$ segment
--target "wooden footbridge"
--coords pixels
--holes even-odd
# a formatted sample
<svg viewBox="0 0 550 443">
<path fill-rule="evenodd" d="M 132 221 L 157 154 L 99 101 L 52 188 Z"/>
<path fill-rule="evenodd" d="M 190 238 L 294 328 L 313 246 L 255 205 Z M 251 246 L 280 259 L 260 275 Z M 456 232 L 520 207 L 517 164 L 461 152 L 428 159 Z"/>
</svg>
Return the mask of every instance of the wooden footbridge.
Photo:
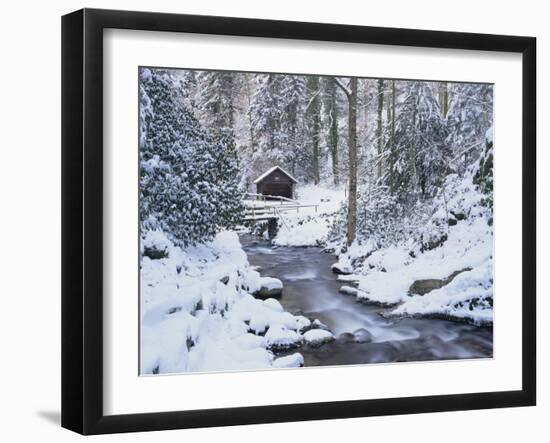
<svg viewBox="0 0 550 443">
<path fill-rule="evenodd" d="M 282 215 L 295 212 L 297 213 L 304 212 L 305 208 L 314 208 L 315 213 L 317 213 L 318 205 L 302 204 L 299 201 L 280 196 L 276 196 L 251 193 L 247 193 L 244 200 L 245 212 L 243 221 L 247 222 L 262 221 L 267 221 L 279 219 Z"/>
</svg>

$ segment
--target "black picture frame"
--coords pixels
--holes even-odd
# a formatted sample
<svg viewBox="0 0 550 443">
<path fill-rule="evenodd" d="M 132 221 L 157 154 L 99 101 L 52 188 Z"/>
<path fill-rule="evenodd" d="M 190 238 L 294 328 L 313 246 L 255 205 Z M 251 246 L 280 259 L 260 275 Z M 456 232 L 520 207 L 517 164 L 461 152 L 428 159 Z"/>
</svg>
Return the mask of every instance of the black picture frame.
<svg viewBox="0 0 550 443">
<path fill-rule="evenodd" d="M 536 38 L 525 37 L 401 29 L 173 14 L 83 9 L 64 16 L 62 20 L 62 426 L 82 434 L 96 434 L 310 420 L 524 406 L 536 404 Z M 522 390 L 512 391 L 312 403 L 106 416 L 103 411 L 103 185 L 103 31 L 108 28 L 307 40 L 362 43 L 400 46 L 510 52 L 522 54 L 522 160 L 523 203 L 522 212 Z"/>
</svg>

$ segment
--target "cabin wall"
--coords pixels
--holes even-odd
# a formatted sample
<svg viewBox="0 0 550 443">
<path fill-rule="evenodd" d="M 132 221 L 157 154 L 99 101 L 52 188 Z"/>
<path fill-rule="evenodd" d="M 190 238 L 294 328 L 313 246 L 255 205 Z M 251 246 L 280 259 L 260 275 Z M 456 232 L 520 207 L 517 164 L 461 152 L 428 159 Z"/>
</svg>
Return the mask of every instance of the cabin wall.
<svg viewBox="0 0 550 443">
<path fill-rule="evenodd" d="M 285 174 L 281 170 L 276 170 L 257 183 L 257 194 L 279 196 L 289 198 L 293 198 L 294 192 L 294 182 Z"/>
</svg>

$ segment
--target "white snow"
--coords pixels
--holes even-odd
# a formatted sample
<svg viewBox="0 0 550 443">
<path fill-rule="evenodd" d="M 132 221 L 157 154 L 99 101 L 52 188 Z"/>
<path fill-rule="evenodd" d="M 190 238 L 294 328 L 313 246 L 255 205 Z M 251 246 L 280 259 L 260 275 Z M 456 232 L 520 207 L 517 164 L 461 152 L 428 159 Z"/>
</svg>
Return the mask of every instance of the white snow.
<svg viewBox="0 0 550 443">
<path fill-rule="evenodd" d="M 428 315 L 467 320 L 477 324 L 491 324 L 493 315 L 492 302 L 493 293 L 492 286 L 493 234 L 489 210 L 480 204 L 482 196 L 471 183 L 471 177 L 458 182 L 453 177 L 448 185 L 455 189 L 447 195 L 447 211 L 441 206 L 424 227 L 424 238 L 431 239 L 444 234 L 447 238 L 439 247 L 423 251 L 410 240 L 373 251 L 368 241 L 362 245 L 354 243 L 347 253 L 340 255 L 338 265 L 345 267 L 350 263 L 360 263 L 355 269 L 354 274 L 337 276 L 340 281 L 354 282 L 358 287 L 344 286 L 339 290 L 343 293 L 356 296 L 359 301 L 373 302 L 385 305 L 398 305 L 388 315 L 401 316 Z M 439 289 L 435 289 L 423 295 L 413 295 L 408 292 L 415 280 L 445 279 L 458 271 L 464 271 L 456 276 L 451 282 Z M 451 227 L 446 223 L 451 212 L 464 214 L 464 218 Z"/>
<path fill-rule="evenodd" d="M 304 334 L 304 339 L 306 343 L 312 346 L 319 346 L 326 343 L 330 342 L 334 340 L 334 335 L 329 331 L 321 329 L 311 329 Z"/>
<path fill-rule="evenodd" d="M 270 277 L 261 277 L 260 280 L 260 287 L 264 288 L 268 290 L 278 289 L 282 289 L 283 287 L 282 281 L 276 278 Z"/>
<path fill-rule="evenodd" d="M 330 266 L 334 273 L 335 272 L 341 274 L 347 275 L 348 274 L 352 274 L 354 271 L 353 267 L 350 262 L 348 258 L 348 256 L 342 255 L 340 261 Z"/>
<path fill-rule="evenodd" d="M 486 260 L 485 262 L 470 271 L 466 271 L 460 274 L 447 285 L 439 289 L 434 290 L 425 296 L 415 295 L 391 312 L 391 315 L 436 315 L 467 319 L 476 324 L 492 324 L 493 316 L 492 306 L 487 301 L 492 295 L 492 260 Z"/>
<path fill-rule="evenodd" d="M 282 306 L 276 299 L 270 298 L 263 301 L 264 306 L 266 306 L 270 309 L 277 312 L 283 312 L 284 310 Z"/>
<path fill-rule="evenodd" d="M 403 261 L 400 267 L 394 260 L 387 270 L 376 270 L 368 271 L 364 274 L 350 276 L 350 280 L 358 281 L 358 298 L 386 304 L 396 304 L 407 300 L 410 286 L 417 280 L 446 278 L 454 272 L 468 268 L 474 268 L 492 260 L 492 231 L 485 218 L 478 218 L 472 222 L 462 221 L 450 229 L 448 240 L 440 247 L 421 254 L 415 259 L 409 258 Z M 392 255 L 404 258 L 407 253 L 398 254 L 393 251 Z"/>
<path fill-rule="evenodd" d="M 485 137 L 486 142 L 492 144 L 494 141 L 494 130 L 492 125 L 486 132 Z"/>
<path fill-rule="evenodd" d="M 301 216 L 285 214 L 277 235 L 273 241 L 274 244 L 280 246 L 317 246 L 326 240 L 328 234 L 330 229 L 330 222 L 326 218 L 307 215 Z"/>
<path fill-rule="evenodd" d="M 140 243 L 141 251 L 143 254 L 144 249 L 153 249 L 159 251 L 165 251 L 167 254 L 171 244 L 171 242 L 161 230 L 152 230 L 147 232 L 145 236 Z"/>
<path fill-rule="evenodd" d="M 297 204 L 308 206 L 299 208 L 296 212 L 292 211 L 285 211 L 282 217 L 277 235 L 273 241 L 274 245 L 285 246 L 318 246 L 326 242 L 329 232 L 334 220 L 334 214 L 340 209 L 341 205 L 345 198 L 345 192 L 341 189 L 334 189 L 329 187 L 318 185 L 304 185 L 296 190 Z"/>
<path fill-rule="evenodd" d="M 303 339 L 299 331 L 310 326 L 310 321 L 302 316 L 296 316 L 284 311 L 279 302 L 273 299 L 262 300 L 254 298 L 251 293 L 265 283 L 273 287 L 281 287 L 278 279 L 265 279 L 251 267 L 235 233 L 221 231 L 211 243 L 182 249 L 173 245 L 159 230 L 146 234 L 141 243 L 149 247 L 164 248 L 168 253 L 167 257 L 153 260 L 146 256 L 141 257 L 141 326 L 140 347 L 141 353 L 140 374 L 221 371 L 278 367 L 285 361 L 275 364 L 274 354 L 268 348 L 284 348 L 300 344 Z"/>
<path fill-rule="evenodd" d="M 298 201 L 302 204 L 306 205 L 318 205 L 318 214 L 324 214 L 334 212 L 340 209 L 341 203 L 345 200 L 346 196 L 345 191 L 341 188 L 333 188 L 321 185 L 313 185 L 304 185 L 297 188 L 296 192 Z"/>
<path fill-rule="evenodd" d="M 273 366 L 279 368 L 291 368 L 300 367 L 304 365 L 304 357 L 299 353 L 295 353 L 290 355 L 278 358 L 273 361 Z"/>
<path fill-rule="evenodd" d="M 291 348 L 297 346 L 303 342 L 303 338 L 300 334 L 295 331 L 288 329 L 282 325 L 275 324 L 269 327 L 269 329 L 265 335 L 265 338 L 269 347 L 278 350 Z"/>
</svg>

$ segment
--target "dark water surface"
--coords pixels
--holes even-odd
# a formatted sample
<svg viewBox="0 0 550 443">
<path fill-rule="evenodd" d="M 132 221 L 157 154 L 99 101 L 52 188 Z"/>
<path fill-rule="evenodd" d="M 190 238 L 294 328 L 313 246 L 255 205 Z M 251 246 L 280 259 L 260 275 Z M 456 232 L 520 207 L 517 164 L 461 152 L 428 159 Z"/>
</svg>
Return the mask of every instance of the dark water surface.
<svg viewBox="0 0 550 443">
<path fill-rule="evenodd" d="M 335 342 L 316 348 L 302 347 L 298 350 L 304 357 L 306 366 L 333 365 L 476 358 L 487 358 L 493 356 L 493 341 L 492 328 L 483 328 L 445 320 L 427 319 L 411 319 L 391 320 L 382 318 L 378 313 L 385 309 L 355 302 L 355 297 L 338 293 L 343 283 L 337 281 L 330 268 L 335 261 L 335 256 L 323 252 L 318 248 L 286 247 L 273 247 L 266 241 L 247 235 L 241 235 L 241 241 L 251 264 L 259 267 L 260 275 L 275 277 L 281 280 L 284 286 L 283 295 L 279 300 L 287 312 L 304 315 L 311 319 L 317 318 L 327 326 L 337 338 Z M 367 342 L 357 343 L 357 338 L 363 338 Z"/>
</svg>

